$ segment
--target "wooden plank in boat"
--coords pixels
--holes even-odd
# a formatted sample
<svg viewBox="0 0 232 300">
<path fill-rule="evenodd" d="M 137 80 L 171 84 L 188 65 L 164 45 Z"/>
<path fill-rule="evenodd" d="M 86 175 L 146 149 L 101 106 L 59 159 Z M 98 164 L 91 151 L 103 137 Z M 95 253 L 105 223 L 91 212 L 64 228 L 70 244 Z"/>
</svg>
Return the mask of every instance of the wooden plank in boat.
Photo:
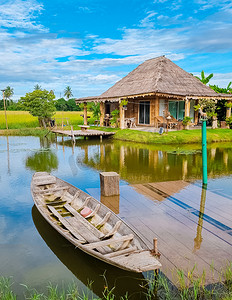
<svg viewBox="0 0 232 300">
<path fill-rule="evenodd" d="M 55 184 L 56 182 L 56 177 L 49 175 L 47 176 L 38 176 L 33 180 L 34 184 L 38 186 L 43 185 Z"/>
<path fill-rule="evenodd" d="M 111 257 L 115 262 L 134 269 L 140 272 L 143 272 L 151 270 L 159 269 L 161 266 L 160 262 L 151 254 L 149 250 L 144 250 L 146 251 L 141 251 L 123 255 L 115 257 Z"/>
<path fill-rule="evenodd" d="M 96 228 L 88 221 L 77 212 L 73 207 L 68 204 L 65 204 L 64 207 L 67 210 L 80 222 L 99 239 L 103 238 L 104 236 L 105 235 Z"/>
<path fill-rule="evenodd" d="M 87 249 L 92 249 L 105 246 L 109 245 L 114 244 L 120 243 L 128 240 L 132 240 L 134 237 L 133 233 L 128 235 L 117 238 L 113 238 L 105 240 L 104 240 L 97 242 L 85 245 L 82 246 L 86 248 Z"/>
<path fill-rule="evenodd" d="M 63 187 L 50 188 L 48 189 L 41 190 L 38 192 L 44 195 L 49 194 L 50 194 L 60 191 L 64 191 L 68 190 L 69 187 L 67 186 L 65 186 Z"/>
<path fill-rule="evenodd" d="M 62 223 L 65 228 L 69 230 L 69 231 L 73 236 L 77 238 L 80 243 L 86 243 L 86 241 L 84 237 L 78 232 L 77 231 L 77 230 L 72 227 L 66 219 L 59 214 L 53 206 L 49 206 L 49 205 L 47 206 L 49 210 L 53 213 L 53 215 L 57 217 L 60 222 Z"/>
<path fill-rule="evenodd" d="M 87 242 L 91 243 L 99 241 L 99 238 L 91 231 L 81 222 L 76 218 L 75 217 L 71 217 L 67 219 L 67 221 L 73 229 L 75 229 L 79 232 L 81 232 L 81 234 Z"/>
<path fill-rule="evenodd" d="M 108 258 L 109 258 L 118 256 L 131 253 L 137 250 L 138 250 L 136 246 L 134 246 L 121 250 L 106 254 L 107 255 L 103 255 Z"/>
</svg>

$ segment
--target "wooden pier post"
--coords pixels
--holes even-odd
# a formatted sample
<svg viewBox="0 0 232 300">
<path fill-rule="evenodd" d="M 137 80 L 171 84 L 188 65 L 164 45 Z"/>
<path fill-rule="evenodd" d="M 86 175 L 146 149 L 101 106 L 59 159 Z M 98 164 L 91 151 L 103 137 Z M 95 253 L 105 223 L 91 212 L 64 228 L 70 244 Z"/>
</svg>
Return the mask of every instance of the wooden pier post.
<svg viewBox="0 0 232 300">
<path fill-rule="evenodd" d="M 71 126 L 71 133 L 73 142 L 75 145 L 75 138 L 73 128 L 73 126 Z"/>
<path fill-rule="evenodd" d="M 100 102 L 100 127 L 103 127 L 104 123 L 104 103 L 102 102 Z"/>
<path fill-rule="evenodd" d="M 101 172 L 100 175 L 100 181 L 101 191 L 101 195 L 106 196 L 111 196 L 118 195 L 120 194 L 119 189 L 119 174 L 118 174 L 115 172 Z"/>
<path fill-rule="evenodd" d="M 88 103 L 84 102 L 84 112 L 83 110 L 84 116 L 84 125 L 87 125 L 87 104 Z"/>
</svg>

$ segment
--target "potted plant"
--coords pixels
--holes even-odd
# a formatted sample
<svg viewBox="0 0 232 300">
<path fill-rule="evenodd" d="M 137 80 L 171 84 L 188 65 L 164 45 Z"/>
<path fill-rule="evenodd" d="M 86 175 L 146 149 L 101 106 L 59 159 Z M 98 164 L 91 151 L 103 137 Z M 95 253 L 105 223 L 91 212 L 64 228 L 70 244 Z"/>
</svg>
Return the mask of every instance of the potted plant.
<svg viewBox="0 0 232 300">
<path fill-rule="evenodd" d="M 120 103 L 120 106 L 122 106 L 124 110 L 128 110 L 127 109 L 128 100 L 126 99 L 122 99 Z"/>
<path fill-rule="evenodd" d="M 191 122 L 191 120 L 192 118 L 188 116 L 185 116 L 183 119 L 182 124 L 183 122 L 184 129 L 189 129 L 189 125 Z"/>
<path fill-rule="evenodd" d="M 227 120 L 225 120 L 227 125 L 228 125 L 231 130 L 232 128 L 232 116 L 229 117 L 225 119 Z"/>
</svg>

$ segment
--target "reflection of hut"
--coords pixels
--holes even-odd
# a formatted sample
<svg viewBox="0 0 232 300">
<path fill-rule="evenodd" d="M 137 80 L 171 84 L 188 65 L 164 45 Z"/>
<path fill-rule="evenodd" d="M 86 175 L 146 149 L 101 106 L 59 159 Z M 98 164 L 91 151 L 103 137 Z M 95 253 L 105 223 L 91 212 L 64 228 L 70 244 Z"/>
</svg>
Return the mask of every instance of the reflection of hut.
<svg viewBox="0 0 232 300">
<path fill-rule="evenodd" d="M 170 196 L 175 194 L 179 192 L 189 185 L 191 183 L 182 180 L 178 180 L 179 181 L 154 182 L 152 183 L 141 184 L 137 184 L 131 185 L 137 192 L 151 199 L 151 200 L 155 200 L 162 201 Z"/>
<path fill-rule="evenodd" d="M 139 125 L 159 126 L 162 122 L 167 121 L 163 117 L 170 113 L 173 117 L 170 121 L 170 126 L 178 120 L 182 120 L 186 116 L 190 116 L 195 124 L 198 122 L 198 113 L 194 112 L 194 106 L 200 98 L 213 99 L 221 99 L 232 100 L 232 95 L 226 94 L 218 94 L 210 88 L 202 83 L 196 78 L 182 69 L 164 56 L 161 56 L 144 62 L 101 95 L 96 97 L 91 97 L 76 99 L 76 103 L 84 103 L 84 120 L 87 125 L 87 102 L 95 101 L 100 103 L 101 116 L 100 119 L 100 125 L 103 126 L 105 117 L 110 115 L 116 108 L 120 110 L 120 127 L 124 129 L 127 124 L 133 124 L 127 121 L 131 119 L 134 124 Z M 120 104 L 122 100 L 126 100 L 127 104 L 127 111 Z M 227 118 L 231 113 L 230 107 L 227 111 Z"/>
</svg>

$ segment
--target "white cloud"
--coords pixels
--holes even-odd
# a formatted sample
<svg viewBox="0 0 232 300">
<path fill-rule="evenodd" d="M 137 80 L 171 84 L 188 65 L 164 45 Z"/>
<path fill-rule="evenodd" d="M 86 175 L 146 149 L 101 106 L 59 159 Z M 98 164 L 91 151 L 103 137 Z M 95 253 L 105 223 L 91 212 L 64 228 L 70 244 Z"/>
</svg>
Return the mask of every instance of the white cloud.
<svg viewBox="0 0 232 300">
<path fill-rule="evenodd" d="M 154 18 L 153 18 L 156 14 L 157 16 L 157 13 L 153 11 L 150 11 L 148 12 L 146 17 L 140 21 L 140 26 L 143 27 L 153 27 L 154 25 Z"/>
<path fill-rule="evenodd" d="M 58 38 L 56 34 L 49 33 L 49 29 L 39 23 L 37 16 L 43 12 L 43 6 L 34 0 L 23 1 L 19 0 L 12 0 L 0 5 L 0 25 L 4 28 L 0 29 L 1 46 L 0 51 L 0 78 L 2 86 L 14 86 L 16 99 L 23 95 L 37 83 L 49 90 L 53 89 L 58 97 L 66 85 L 71 85 L 76 97 L 100 94 L 129 72 L 132 66 L 138 65 L 147 59 L 153 58 L 164 54 L 172 60 L 177 61 L 185 58 L 191 53 L 221 52 L 225 49 L 232 49 L 232 43 L 231 4 L 224 0 L 219 4 L 214 0 L 205 1 L 201 0 L 194 1 L 202 7 L 208 5 L 217 5 L 218 9 L 215 14 L 203 21 L 189 18 L 185 20 L 183 14 L 159 15 L 153 10 L 148 11 L 143 19 L 134 27 L 121 29 L 121 37 L 117 38 L 101 38 L 93 32 L 87 34 L 84 40 L 76 38 Z M 154 3 L 161 3 L 170 5 L 170 9 L 173 10 L 183 4 L 180 0 L 175 0 L 170 3 L 165 0 L 155 0 Z M 220 78 L 215 75 L 214 81 L 225 86 L 230 75 L 224 77 L 220 74 Z M 93 45 L 86 50 L 83 44 L 86 41 Z M 164 24 L 162 29 L 158 29 L 156 21 Z M 166 22 L 170 28 L 164 28 Z M 84 6 L 78 9 L 86 10 Z M 176 24 L 172 29 L 170 24 Z M 228 23 L 224 22 L 226 16 Z M 88 58 L 89 54 L 93 56 Z M 27 89 L 25 92 L 23 86 Z"/>
<path fill-rule="evenodd" d="M 22 28 L 31 30 L 35 30 L 46 31 L 46 29 L 40 24 L 36 24 L 35 20 L 36 18 L 36 14 L 41 14 L 39 13 L 43 10 L 43 6 L 34 0 L 23 1 L 21 0 L 12 0 L 8 2 L 0 5 L 0 26 L 10 28 Z"/>
</svg>

